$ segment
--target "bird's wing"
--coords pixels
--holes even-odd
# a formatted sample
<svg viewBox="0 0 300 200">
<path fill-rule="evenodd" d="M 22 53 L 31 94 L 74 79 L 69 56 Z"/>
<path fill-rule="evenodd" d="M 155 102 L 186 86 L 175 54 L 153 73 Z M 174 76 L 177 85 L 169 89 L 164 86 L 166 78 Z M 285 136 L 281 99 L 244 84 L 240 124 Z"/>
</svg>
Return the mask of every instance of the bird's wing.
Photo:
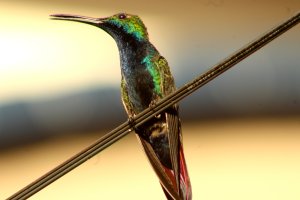
<svg viewBox="0 0 300 200">
<path fill-rule="evenodd" d="M 132 106 L 130 101 L 129 98 L 128 94 L 127 85 L 124 78 L 123 77 L 122 75 L 121 80 L 121 90 L 122 102 L 127 113 L 129 117 L 133 117 L 134 115 L 133 106 Z"/>
<path fill-rule="evenodd" d="M 154 170 L 158 176 L 160 180 L 161 184 L 169 194 L 170 195 L 174 198 L 172 199 L 180 199 L 179 193 L 176 190 L 173 185 L 174 180 L 171 180 L 172 174 L 168 169 L 163 166 L 159 160 L 152 147 L 149 143 L 140 137 L 137 137 L 141 143 L 146 154 Z"/>
<path fill-rule="evenodd" d="M 172 75 L 167 61 L 164 57 L 160 56 L 159 57 L 156 62 L 156 64 L 161 75 L 161 87 L 163 95 L 164 96 L 166 96 L 170 94 L 176 90 L 174 79 Z"/>
<path fill-rule="evenodd" d="M 176 181 L 177 191 L 179 195 L 180 187 L 180 158 L 179 154 L 180 142 L 179 136 L 180 138 L 180 123 L 178 115 L 178 107 L 177 105 L 173 105 L 173 106 L 166 110 L 165 114 L 166 116 L 166 121 L 168 133 L 169 146 L 170 152 L 170 157 L 175 178 Z M 164 57 L 160 56 L 157 62 L 157 66 L 160 71 L 160 73 L 162 78 L 161 82 L 161 86 L 163 94 L 163 96 L 166 96 L 170 94 L 176 90 L 175 85 L 173 77 L 170 71 L 170 69 L 166 60 Z"/>
<path fill-rule="evenodd" d="M 179 153 L 180 143 L 179 139 L 180 135 L 180 124 L 177 111 L 176 109 L 172 107 L 166 111 L 166 121 L 168 133 L 169 145 L 170 153 L 170 157 L 175 178 L 176 182 L 177 190 L 178 193 L 180 193 L 180 160 Z"/>
</svg>

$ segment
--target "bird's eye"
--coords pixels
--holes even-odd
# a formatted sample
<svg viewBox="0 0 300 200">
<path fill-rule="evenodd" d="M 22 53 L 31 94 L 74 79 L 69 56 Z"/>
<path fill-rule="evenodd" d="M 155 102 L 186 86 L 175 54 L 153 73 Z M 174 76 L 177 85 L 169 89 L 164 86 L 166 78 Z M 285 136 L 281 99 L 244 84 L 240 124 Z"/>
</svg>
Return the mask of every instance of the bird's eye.
<svg viewBox="0 0 300 200">
<path fill-rule="evenodd" d="M 120 14 L 119 15 L 119 19 L 125 19 L 126 18 L 126 14 L 122 13 Z"/>
</svg>

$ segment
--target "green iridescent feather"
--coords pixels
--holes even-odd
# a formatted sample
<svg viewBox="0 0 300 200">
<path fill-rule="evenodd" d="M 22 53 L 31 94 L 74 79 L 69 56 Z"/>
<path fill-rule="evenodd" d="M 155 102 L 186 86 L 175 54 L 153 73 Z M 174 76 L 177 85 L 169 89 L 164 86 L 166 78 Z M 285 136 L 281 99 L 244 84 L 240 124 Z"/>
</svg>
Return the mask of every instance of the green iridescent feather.
<svg viewBox="0 0 300 200">
<path fill-rule="evenodd" d="M 151 75 L 153 79 L 154 87 L 154 91 L 160 96 L 162 95 L 161 84 L 161 75 L 158 63 L 157 62 L 153 62 L 153 57 L 152 55 L 148 55 L 143 59 L 142 63 L 145 63 L 147 68 L 147 69 Z"/>
</svg>

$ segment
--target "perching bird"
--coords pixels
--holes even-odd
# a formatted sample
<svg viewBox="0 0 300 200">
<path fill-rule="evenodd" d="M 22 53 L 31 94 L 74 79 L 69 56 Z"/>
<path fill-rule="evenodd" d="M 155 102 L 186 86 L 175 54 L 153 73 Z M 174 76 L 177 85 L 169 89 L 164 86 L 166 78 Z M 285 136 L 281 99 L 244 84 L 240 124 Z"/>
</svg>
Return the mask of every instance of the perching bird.
<svg viewBox="0 0 300 200">
<path fill-rule="evenodd" d="M 142 21 L 138 16 L 124 13 L 120 13 L 106 18 L 94 18 L 82 16 L 65 14 L 60 14 L 50 15 L 56 19 L 60 19 L 81 22 L 95 26 L 107 32 L 116 42 L 120 53 L 121 73 L 122 78 L 121 83 L 121 95 L 124 106 L 127 113 L 130 118 L 139 113 L 150 106 L 154 106 L 157 101 L 176 90 L 175 85 L 166 59 L 160 55 L 156 48 L 150 43 L 146 27 Z M 191 186 L 185 161 L 182 144 L 181 126 L 178 114 L 178 106 L 174 105 L 159 115 L 138 127 L 135 130 L 149 160 L 159 179 L 166 196 L 169 199 L 179 199 L 188 200 L 192 198 Z"/>
</svg>

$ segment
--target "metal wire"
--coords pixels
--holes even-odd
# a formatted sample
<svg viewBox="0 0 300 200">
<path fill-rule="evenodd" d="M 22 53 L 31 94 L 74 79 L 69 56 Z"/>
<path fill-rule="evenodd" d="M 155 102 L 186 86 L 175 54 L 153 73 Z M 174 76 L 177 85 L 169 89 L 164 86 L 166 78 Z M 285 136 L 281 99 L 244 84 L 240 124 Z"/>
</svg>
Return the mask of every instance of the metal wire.
<svg viewBox="0 0 300 200">
<path fill-rule="evenodd" d="M 170 106 L 178 102 L 198 89 L 224 72 L 253 53 L 261 48 L 274 39 L 293 27 L 299 23 L 300 19 L 300 13 L 299 13 L 288 20 L 240 50 L 220 63 L 216 65 L 205 73 L 196 78 L 170 95 L 164 98 L 153 107 L 146 109 L 137 115 L 131 120 L 122 124 L 98 140 L 94 143 L 58 166 L 41 177 L 31 183 L 8 198 L 7 200 L 20 200 L 26 199 L 33 195 L 45 187 L 66 174 L 95 155 L 111 145 L 131 132 L 132 128 L 136 126 L 136 127 L 142 124 L 156 115 L 160 113 Z"/>
</svg>

